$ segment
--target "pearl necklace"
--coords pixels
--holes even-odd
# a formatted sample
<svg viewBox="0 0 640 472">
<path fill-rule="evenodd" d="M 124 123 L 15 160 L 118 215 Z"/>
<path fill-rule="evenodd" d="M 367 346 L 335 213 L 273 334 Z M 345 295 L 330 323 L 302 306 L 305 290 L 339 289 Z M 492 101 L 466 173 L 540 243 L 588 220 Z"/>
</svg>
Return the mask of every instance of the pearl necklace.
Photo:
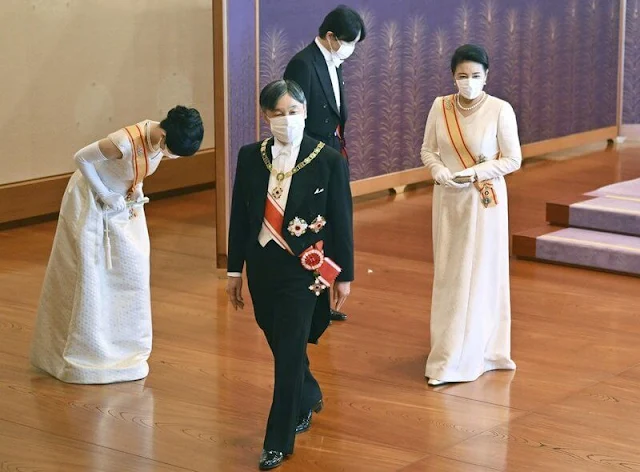
<svg viewBox="0 0 640 472">
<path fill-rule="evenodd" d="M 464 111 L 471 111 L 475 109 L 481 105 L 486 99 L 488 95 L 484 91 L 483 93 L 483 98 L 480 100 L 475 104 L 469 107 L 465 107 L 461 105 L 460 99 L 460 95 L 456 93 L 456 98 L 457 104 L 460 109 Z"/>
</svg>

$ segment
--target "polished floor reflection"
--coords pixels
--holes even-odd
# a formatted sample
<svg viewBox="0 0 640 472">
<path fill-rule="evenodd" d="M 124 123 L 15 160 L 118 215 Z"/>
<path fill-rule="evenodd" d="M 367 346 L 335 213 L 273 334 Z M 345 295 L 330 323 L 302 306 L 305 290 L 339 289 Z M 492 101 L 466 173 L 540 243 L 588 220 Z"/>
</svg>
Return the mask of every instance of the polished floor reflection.
<svg viewBox="0 0 640 472">
<path fill-rule="evenodd" d="M 489 373 L 476 382 L 429 389 L 423 376 L 429 345 L 430 282 L 432 277 L 430 187 L 402 195 L 363 201 L 356 205 L 357 280 L 346 308 L 350 320 L 332 325 L 319 346 L 310 348 L 311 363 L 324 390 L 326 409 L 315 417 L 311 431 L 298 437 L 296 453 L 281 470 L 304 471 L 571 472 L 640 470 L 640 303 L 640 279 L 518 260 L 512 260 L 513 351 L 518 371 Z M 270 352 L 252 317 L 251 306 L 237 313 L 227 307 L 223 282 L 214 269 L 213 192 L 152 202 L 147 208 L 152 242 L 152 290 L 155 333 L 150 376 L 143 382 L 105 386 L 78 386 L 62 384 L 29 368 L 27 356 L 37 301 L 55 226 L 52 222 L 0 233 L 0 470 L 77 472 L 255 471 L 273 384 Z M 508 179 L 512 232 L 544 224 L 544 202 L 640 175 L 640 149 L 602 152 L 569 161 L 532 163 Z"/>
</svg>

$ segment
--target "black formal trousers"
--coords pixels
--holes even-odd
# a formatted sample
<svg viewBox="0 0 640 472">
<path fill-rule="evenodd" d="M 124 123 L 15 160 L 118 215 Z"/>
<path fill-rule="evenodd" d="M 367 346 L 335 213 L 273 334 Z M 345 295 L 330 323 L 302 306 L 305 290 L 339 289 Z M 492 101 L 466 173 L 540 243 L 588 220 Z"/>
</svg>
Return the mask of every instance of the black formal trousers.
<svg viewBox="0 0 640 472">
<path fill-rule="evenodd" d="M 257 242 L 249 251 L 246 262 L 248 283 L 257 323 L 264 333 L 273 354 L 275 367 L 275 382 L 272 404 L 267 424 L 264 445 L 264 450 L 274 450 L 289 454 L 293 453 L 295 438 L 295 429 L 301 416 L 309 411 L 322 397 L 320 387 L 310 371 L 309 362 L 306 351 L 310 333 L 312 320 L 318 297 L 308 288 L 314 281 L 313 274 L 302 267 L 299 258 L 291 255 L 271 241 L 263 248 Z"/>
</svg>

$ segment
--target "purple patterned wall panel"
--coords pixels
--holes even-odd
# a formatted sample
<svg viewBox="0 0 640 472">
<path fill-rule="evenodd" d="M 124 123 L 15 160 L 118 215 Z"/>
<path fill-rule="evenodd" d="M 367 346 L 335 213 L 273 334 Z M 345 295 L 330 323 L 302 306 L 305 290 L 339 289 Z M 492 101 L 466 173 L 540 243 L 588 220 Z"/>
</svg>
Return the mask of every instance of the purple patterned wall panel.
<svg viewBox="0 0 640 472">
<path fill-rule="evenodd" d="M 448 61 L 455 47 L 466 42 L 482 44 L 488 49 L 492 63 L 489 77 L 488 92 L 511 102 L 518 116 L 522 143 L 528 143 L 608 126 L 615 125 L 617 53 L 619 2 L 614 0 L 354 0 L 346 3 L 362 12 L 369 29 L 368 38 L 359 45 L 353 58 L 344 64 L 350 114 L 346 132 L 350 149 L 352 178 L 356 180 L 420 166 L 419 150 L 427 114 L 435 96 L 454 92 Z M 262 85 L 281 76 L 288 60 L 297 51 L 312 41 L 325 14 L 339 2 L 321 2 L 306 0 L 260 0 L 260 77 Z"/>
<path fill-rule="evenodd" d="M 628 124 L 640 124 L 640 0 L 627 0 L 626 25 L 625 50 L 624 104 L 623 113 L 623 123 Z"/>
<path fill-rule="evenodd" d="M 256 103 L 257 99 L 255 87 L 256 79 L 256 35 L 255 0 L 232 0 L 228 2 L 227 13 L 228 35 L 227 45 L 228 49 L 228 78 L 229 88 L 228 107 L 229 173 L 232 184 L 234 180 L 238 152 L 241 146 L 255 141 Z"/>
</svg>

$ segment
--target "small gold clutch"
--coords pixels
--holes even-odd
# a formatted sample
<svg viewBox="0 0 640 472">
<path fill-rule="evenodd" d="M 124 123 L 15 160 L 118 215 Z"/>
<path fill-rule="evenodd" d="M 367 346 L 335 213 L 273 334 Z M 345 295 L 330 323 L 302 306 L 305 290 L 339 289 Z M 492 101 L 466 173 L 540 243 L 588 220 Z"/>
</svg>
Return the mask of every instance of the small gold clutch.
<svg viewBox="0 0 640 472">
<path fill-rule="evenodd" d="M 473 182 L 473 178 L 470 176 L 457 176 L 452 180 L 456 183 L 461 184 L 467 183 L 471 183 Z"/>
</svg>

